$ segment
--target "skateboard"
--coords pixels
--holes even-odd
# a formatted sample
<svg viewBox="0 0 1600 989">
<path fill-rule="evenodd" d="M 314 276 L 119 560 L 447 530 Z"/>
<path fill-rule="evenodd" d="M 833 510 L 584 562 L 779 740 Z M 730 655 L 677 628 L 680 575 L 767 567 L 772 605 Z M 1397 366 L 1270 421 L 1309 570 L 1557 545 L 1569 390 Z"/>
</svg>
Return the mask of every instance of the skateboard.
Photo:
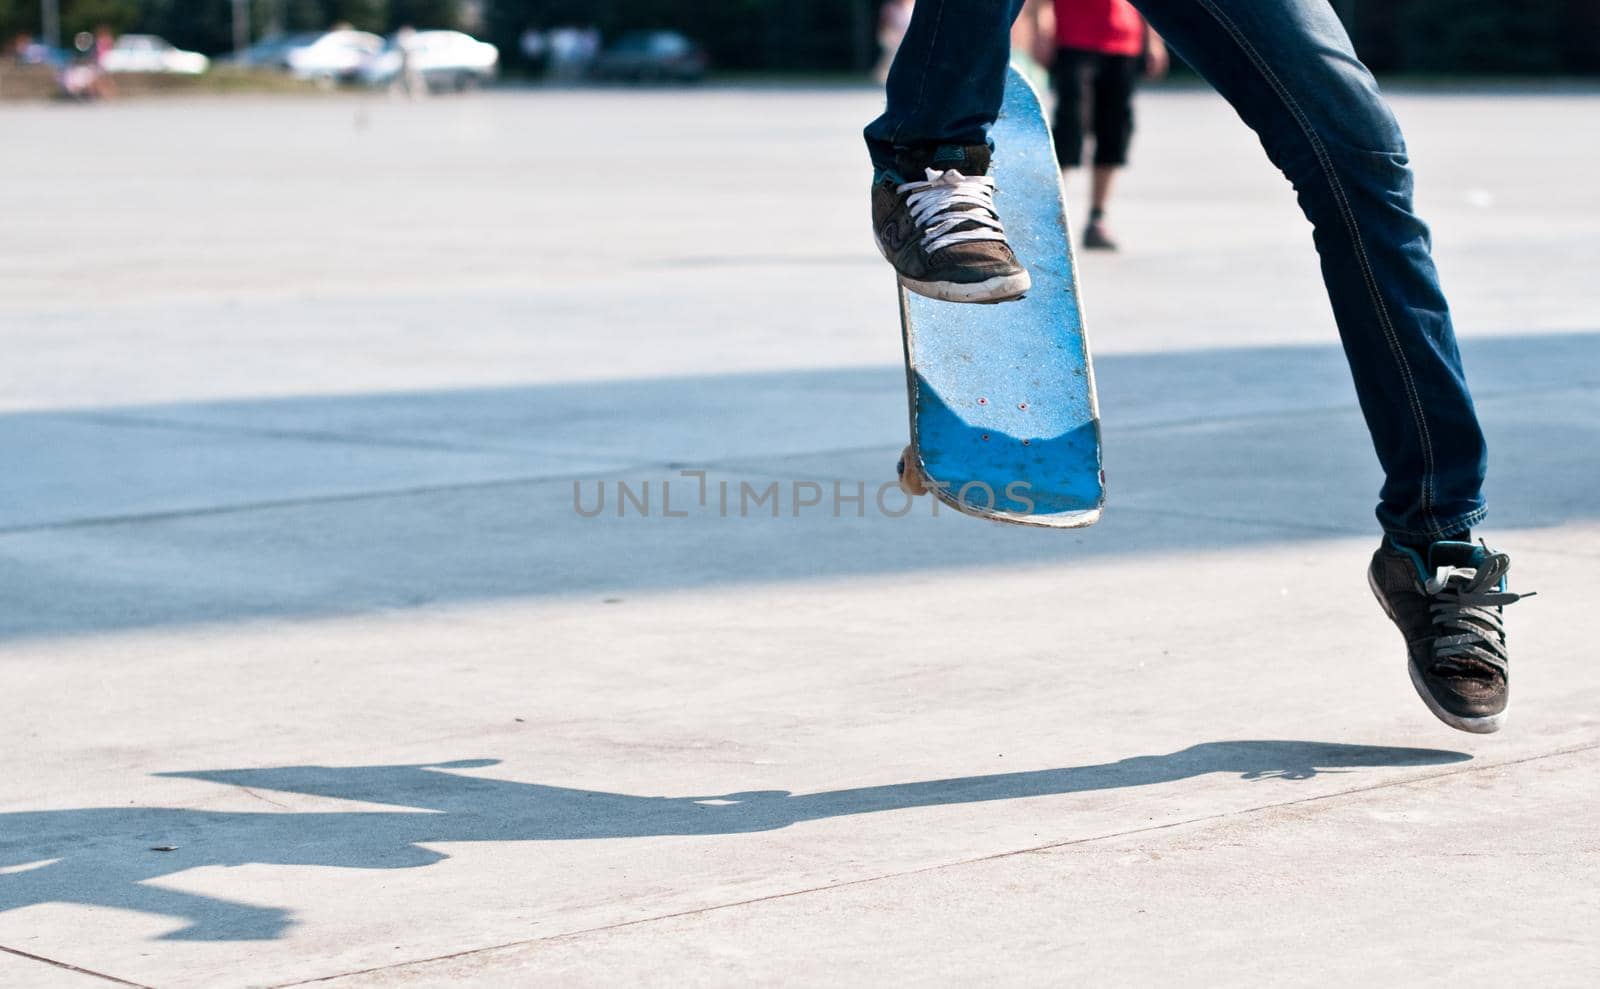
<svg viewBox="0 0 1600 989">
<path fill-rule="evenodd" d="M 993 305 L 947 303 L 899 290 L 911 437 L 897 468 L 903 489 L 914 495 L 929 493 L 962 513 L 1009 523 L 1060 528 L 1088 526 L 1098 520 L 1105 499 L 1098 408 L 1058 164 L 1037 91 L 1015 68 L 1009 69 L 1002 109 L 992 131 L 996 151 L 990 168 L 997 181 L 996 204 L 1012 248 L 1031 274 L 1032 286 L 1024 299 Z"/>
</svg>

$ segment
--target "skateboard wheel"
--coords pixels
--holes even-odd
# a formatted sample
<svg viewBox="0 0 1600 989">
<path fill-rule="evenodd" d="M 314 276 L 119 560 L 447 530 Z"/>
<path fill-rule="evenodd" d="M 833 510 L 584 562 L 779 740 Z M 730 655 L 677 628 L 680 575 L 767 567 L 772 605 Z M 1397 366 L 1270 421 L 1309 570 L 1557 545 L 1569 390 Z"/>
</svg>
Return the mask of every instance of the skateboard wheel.
<svg viewBox="0 0 1600 989">
<path fill-rule="evenodd" d="M 913 449 L 909 446 L 903 451 L 896 468 L 900 486 L 908 495 L 917 496 L 928 493 L 927 480 L 921 469 L 919 459 Z"/>
</svg>

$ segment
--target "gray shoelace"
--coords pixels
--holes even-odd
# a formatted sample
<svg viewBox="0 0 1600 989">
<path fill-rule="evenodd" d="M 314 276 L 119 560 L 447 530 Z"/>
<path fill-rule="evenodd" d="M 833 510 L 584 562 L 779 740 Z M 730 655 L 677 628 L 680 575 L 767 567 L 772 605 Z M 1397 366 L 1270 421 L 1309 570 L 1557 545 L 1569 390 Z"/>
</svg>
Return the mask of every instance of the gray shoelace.
<svg viewBox="0 0 1600 989">
<path fill-rule="evenodd" d="M 1509 569 L 1510 559 L 1506 554 L 1490 554 L 1478 568 L 1441 567 L 1427 583 L 1432 621 L 1439 633 L 1434 643 L 1435 668 L 1447 673 L 1474 673 L 1474 666 L 1486 666 L 1503 675 L 1507 672 L 1508 660 L 1502 608 L 1534 593 L 1510 593 L 1503 588 L 1503 578 Z"/>
</svg>

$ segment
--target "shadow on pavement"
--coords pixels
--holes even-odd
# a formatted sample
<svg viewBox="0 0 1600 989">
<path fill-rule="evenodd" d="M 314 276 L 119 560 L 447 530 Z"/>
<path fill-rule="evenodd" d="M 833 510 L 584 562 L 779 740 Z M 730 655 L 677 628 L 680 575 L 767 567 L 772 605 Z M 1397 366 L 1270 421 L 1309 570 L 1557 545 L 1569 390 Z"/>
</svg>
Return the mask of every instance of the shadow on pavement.
<svg viewBox="0 0 1600 989">
<path fill-rule="evenodd" d="M 894 510 L 893 465 L 906 433 L 903 375 L 899 367 L 809 370 L 397 394 L 286 398 L 0 415 L 0 462 L 24 465 L 0 479 L 0 640 L 283 616 L 304 617 L 553 595 L 602 597 L 634 592 L 936 570 L 1022 565 L 1371 536 L 1379 475 L 1338 347 L 1269 346 L 1104 357 L 1098 361 L 1108 483 L 1105 520 L 1087 530 L 1044 532 L 962 518 L 921 498 L 903 519 L 880 511 L 873 492 L 884 489 Z M 1489 539 L 1517 549 L 1507 530 L 1600 517 L 1600 333 L 1476 337 L 1463 343 L 1491 443 Z M 734 493 L 732 517 L 691 501 L 697 492 L 679 468 L 699 468 Z M 651 512 L 618 514 L 617 481 L 651 485 Z M 781 487 L 781 504 L 739 507 L 740 484 Z M 832 484 L 865 492 L 865 512 L 833 500 Z M 581 517 L 602 481 L 613 485 L 599 517 Z M 675 506 L 688 517 L 664 517 L 661 486 L 670 482 Z M 801 511 L 797 492 L 823 499 Z"/>
<path fill-rule="evenodd" d="M 250 940 L 282 937 L 294 922 L 292 909 L 240 903 L 153 885 L 149 881 L 201 867 L 265 864 L 381 869 L 424 867 L 449 857 L 424 845 L 479 841 L 552 841 L 660 836 L 709 836 L 768 831 L 811 820 L 916 808 L 1155 785 L 1216 773 L 1236 774 L 1240 780 L 1304 780 L 1323 773 L 1370 768 L 1440 766 L 1470 759 L 1456 751 L 1291 741 L 1248 740 L 1198 744 L 1174 753 L 1132 757 L 1111 763 L 800 794 L 766 791 L 675 797 L 657 797 L 566 788 L 463 775 L 452 770 L 492 767 L 493 759 L 410 765 L 335 767 L 312 766 L 183 772 L 161 774 L 247 788 L 394 805 L 405 811 L 245 813 L 162 808 L 97 808 L 0 814 L 0 867 L 15 870 L 0 875 L 0 912 L 56 901 L 117 908 L 176 918 L 186 925 L 164 937 L 192 940 Z"/>
</svg>

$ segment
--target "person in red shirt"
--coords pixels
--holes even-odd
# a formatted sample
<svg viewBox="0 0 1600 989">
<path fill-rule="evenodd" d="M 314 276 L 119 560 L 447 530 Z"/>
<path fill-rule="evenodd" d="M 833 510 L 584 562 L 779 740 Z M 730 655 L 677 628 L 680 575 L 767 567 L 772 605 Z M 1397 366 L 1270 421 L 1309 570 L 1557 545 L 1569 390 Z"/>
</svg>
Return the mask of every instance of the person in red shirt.
<svg viewBox="0 0 1600 989">
<path fill-rule="evenodd" d="M 1023 19 L 1033 25 L 1034 57 L 1050 70 L 1058 98 L 1054 123 L 1056 154 L 1064 170 L 1081 166 L 1086 135 L 1092 134 L 1094 143 L 1090 215 L 1083 242 L 1087 249 L 1115 249 L 1117 245 L 1106 227 L 1105 214 L 1117 170 L 1125 165 L 1134 127 L 1133 98 L 1136 82 L 1141 74 L 1155 79 L 1165 73 L 1168 61 L 1164 44 L 1128 0 L 1029 0 Z"/>
</svg>

